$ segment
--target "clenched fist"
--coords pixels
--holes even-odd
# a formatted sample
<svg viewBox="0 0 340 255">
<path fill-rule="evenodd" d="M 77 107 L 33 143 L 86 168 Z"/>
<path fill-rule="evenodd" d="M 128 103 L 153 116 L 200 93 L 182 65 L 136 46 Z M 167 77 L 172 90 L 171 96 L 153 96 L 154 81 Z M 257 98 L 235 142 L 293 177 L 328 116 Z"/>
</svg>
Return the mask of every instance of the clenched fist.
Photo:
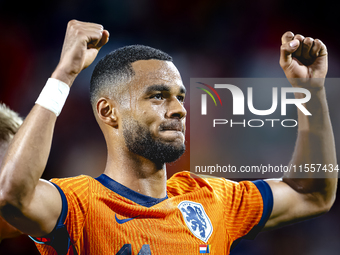
<svg viewBox="0 0 340 255">
<path fill-rule="evenodd" d="M 74 80 L 79 73 L 93 62 L 97 55 L 101 47 L 107 43 L 109 38 L 109 32 L 103 29 L 103 26 L 95 23 L 82 22 L 75 20 L 71 20 L 68 24 L 60 59 L 58 66 L 52 75 L 52 77 L 60 80 L 71 86 Z"/>
<path fill-rule="evenodd" d="M 322 87 L 328 70 L 327 49 L 323 42 L 318 39 L 314 39 L 310 37 L 305 37 L 301 35 L 295 35 L 291 32 L 286 32 L 282 37 L 282 41 L 280 59 L 280 64 L 285 73 L 286 76 L 293 86 L 299 86 L 313 88 Z"/>
</svg>

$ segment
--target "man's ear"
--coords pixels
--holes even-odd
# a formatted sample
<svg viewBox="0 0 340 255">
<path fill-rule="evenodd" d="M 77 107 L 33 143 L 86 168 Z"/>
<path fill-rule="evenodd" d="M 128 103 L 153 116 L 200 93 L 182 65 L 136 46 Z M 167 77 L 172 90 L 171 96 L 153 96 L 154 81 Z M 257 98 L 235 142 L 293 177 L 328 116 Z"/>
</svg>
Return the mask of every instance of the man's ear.
<svg viewBox="0 0 340 255">
<path fill-rule="evenodd" d="M 118 112 L 116 103 L 111 100 L 107 98 L 101 97 L 97 102 L 96 107 L 97 115 L 100 120 L 106 124 L 113 127 L 118 127 Z"/>
</svg>

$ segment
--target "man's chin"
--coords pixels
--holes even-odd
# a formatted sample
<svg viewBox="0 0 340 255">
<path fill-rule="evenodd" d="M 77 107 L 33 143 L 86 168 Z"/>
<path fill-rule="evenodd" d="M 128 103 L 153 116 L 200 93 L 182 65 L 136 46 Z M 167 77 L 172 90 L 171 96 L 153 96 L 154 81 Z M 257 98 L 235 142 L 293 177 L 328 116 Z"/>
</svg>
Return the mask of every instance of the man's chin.
<svg viewBox="0 0 340 255">
<path fill-rule="evenodd" d="M 129 150 L 134 153 L 152 161 L 158 164 L 170 163 L 175 161 L 184 153 L 185 149 L 185 138 L 184 133 L 176 130 L 168 130 L 157 133 L 156 137 L 152 135 L 150 131 L 137 123 L 133 121 L 129 122 L 123 122 L 124 129 L 123 133 L 126 145 Z"/>
<path fill-rule="evenodd" d="M 184 154 L 185 150 L 185 144 L 183 143 L 179 143 L 177 144 L 172 144 L 172 149 L 168 149 L 170 150 L 165 154 L 168 154 L 164 157 L 167 159 L 163 162 L 166 163 L 171 163 L 176 161 Z"/>
</svg>

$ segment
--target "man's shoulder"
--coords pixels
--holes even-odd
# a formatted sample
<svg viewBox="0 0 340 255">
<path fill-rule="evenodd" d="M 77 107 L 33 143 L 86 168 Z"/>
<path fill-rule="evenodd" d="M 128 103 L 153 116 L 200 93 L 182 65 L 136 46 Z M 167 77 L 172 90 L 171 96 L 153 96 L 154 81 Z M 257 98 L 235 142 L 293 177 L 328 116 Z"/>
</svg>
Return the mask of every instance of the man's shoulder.
<svg viewBox="0 0 340 255">
<path fill-rule="evenodd" d="M 60 183 L 58 184 L 69 183 L 67 184 L 83 182 L 84 181 L 89 182 L 91 179 L 94 180 L 94 178 L 90 176 L 86 175 L 81 175 L 72 177 L 58 178 L 53 178 L 49 181 L 54 183 L 56 184 Z"/>
<path fill-rule="evenodd" d="M 240 192 L 243 190 L 253 190 L 253 189 L 257 190 L 256 186 L 253 182 L 249 181 L 244 181 L 238 182 L 224 178 L 208 175 L 197 175 L 193 173 L 187 171 L 183 171 L 175 174 L 167 181 L 167 186 L 168 190 L 181 192 L 183 193 L 191 191 L 205 187 L 212 192 L 221 192 L 225 193 L 226 192 L 231 193 L 236 192 Z"/>
<path fill-rule="evenodd" d="M 89 188 L 91 183 L 95 182 L 95 179 L 89 176 L 85 175 L 79 175 L 79 176 L 63 178 L 54 178 L 49 181 L 56 185 L 63 190 L 64 193 L 82 193 Z"/>
<path fill-rule="evenodd" d="M 228 179 L 227 179 L 210 175 L 205 175 L 197 174 L 187 171 L 176 172 L 171 178 L 169 178 L 167 182 L 168 184 L 170 183 L 184 181 L 200 183 L 205 183 L 203 184 L 212 183 L 222 183 L 237 184 L 239 183 Z"/>
<path fill-rule="evenodd" d="M 184 172 L 179 172 L 173 175 L 167 182 L 167 188 L 171 191 L 175 191 L 183 193 L 192 191 L 197 189 L 206 188 L 210 191 L 213 192 L 217 190 L 223 190 L 231 188 L 239 183 L 223 178 L 206 175 L 197 175 L 193 173 L 186 171 L 182 171 Z"/>
</svg>

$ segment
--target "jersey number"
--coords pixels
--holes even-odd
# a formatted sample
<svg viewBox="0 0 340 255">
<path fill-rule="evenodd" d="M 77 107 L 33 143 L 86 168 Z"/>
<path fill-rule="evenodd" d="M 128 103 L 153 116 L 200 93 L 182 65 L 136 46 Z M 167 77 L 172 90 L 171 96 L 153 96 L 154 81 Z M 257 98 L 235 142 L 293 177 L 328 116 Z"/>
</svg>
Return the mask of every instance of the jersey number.
<svg viewBox="0 0 340 255">
<path fill-rule="evenodd" d="M 122 248 L 115 254 L 118 255 L 131 255 L 132 253 L 132 251 L 131 244 L 124 244 Z M 144 244 L 140 250 L 137 255 L 152 255 L 151 252 L 149 244 Z"/>
</svg>

